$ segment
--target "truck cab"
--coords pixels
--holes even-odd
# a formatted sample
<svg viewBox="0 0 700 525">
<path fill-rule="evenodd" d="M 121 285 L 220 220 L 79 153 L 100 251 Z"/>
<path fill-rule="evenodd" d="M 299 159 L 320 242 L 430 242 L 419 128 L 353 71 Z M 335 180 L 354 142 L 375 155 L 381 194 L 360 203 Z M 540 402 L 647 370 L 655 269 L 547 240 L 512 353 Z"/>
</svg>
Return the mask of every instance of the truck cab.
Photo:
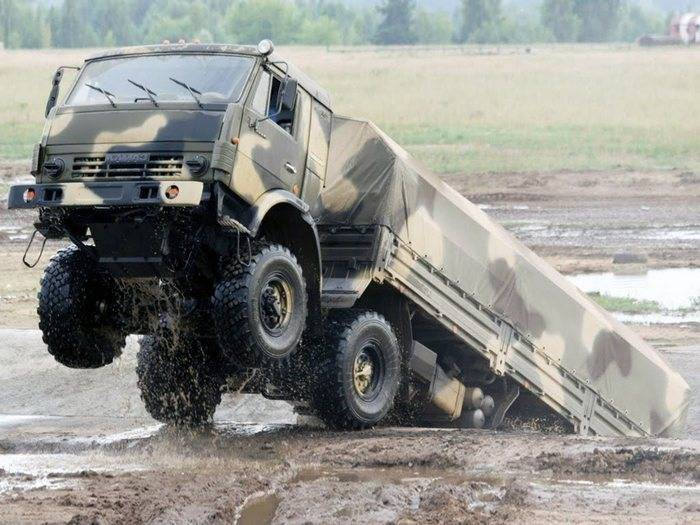
<svg viewBox="0 0 700 525">
<path fill-rule="evenodd" d="M 39 296 L 39 317 L 49 351 L 64 365 L 79 368 L 105 366 L 120 354 L 127 333 L 147 334 L 155 339 L 148 355 L 156 355 L 175 332 L 185 330 L 209 357 L 219 355 L 219 369 L 241 370 L 258 368 L 286 360 L 298 347 L 303 334 L 320 330 L 322 273 L 319 237 L 310 209 L 324 184 L 330 144 L 332 112 L 328 93 L 276 53 L 270 40 L 255 46 L 169 44 L 113 50 L 90 57 L 84 62 L 60 104 L 59 91 L 65 68 L 58 69 L 47 105 L 44 132 L 33 153 L 32 172 L 37 182 L 11 187 L 8 208 L 39 210 L 36 229 L 47 238 L 68 240 L 73 244 L 50 262 Z"/>
<path fill-rule="evenodd" d="M 140 47 L 106 52 L 86 59 L 62 104 L 56 105 L 56 93 L 64 70 L 57 72 L 42 141 L 35 147 L 32 170 L 38 182 L 26 196 L 19 186 L 11 192 L 11 208 L 60 208 L 97 205 L 135 205 L 164 196 L 161 205 L 184 206 L 197 204 L 198 188 L 209 189 L 217 182 L 251 206 L 270 190 L 283 190 L 309 204 L 316 198 L 325 178 L 332 115 L 328 93 L 276 54 L 268 41 L 257 47 L 187 44 Z M 155 188 L 167 190 L 167 183 L 181 183 L 186 190 L 170 198 L 148 190 Z M 159 182 L 150 186 L 144 181 Z"/>
</svg>

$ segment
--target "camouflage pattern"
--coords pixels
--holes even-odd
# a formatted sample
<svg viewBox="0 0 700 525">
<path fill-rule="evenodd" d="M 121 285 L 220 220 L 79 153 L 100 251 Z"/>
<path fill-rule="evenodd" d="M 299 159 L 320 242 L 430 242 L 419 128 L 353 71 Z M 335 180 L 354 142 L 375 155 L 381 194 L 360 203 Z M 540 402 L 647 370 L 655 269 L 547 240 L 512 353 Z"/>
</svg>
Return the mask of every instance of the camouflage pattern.
<svg viewBox="0 0 700 525">
<path fill-rule="evenodd" d="M 106 178 L 117 180 L 133 178 L 109 172 L 109 156 L 116 154 L 147 154 L 159 159 L 173 157 L 175 162 L 165 166 L 178 168 L 162 173 L 146 170 L 139 180 L 221 182 L 248 204 L 253 205 L 267 193 L 276 190 L 289 191 L 309 204 L 315 200 L 323 184 L 329 147 L 331 118 L 329 93 L 294 66 L 275 54 L 265 57 L 253 46 L 194 44 L 169 44 L 165 45 L 132 47 L 102 52 L 87 59 L 86 65 L 93 61 L 151 54 L 230 54 L 252 56 L 256 62 L 238 103 L 208 103 L 203 110 L 195 105 L 163 101 L 156 107 L 112 108 L 109 104 L 78 107 L 59 106 L 52 109 L 47 118 L 42 138 L 33 155 L 32 170 L 38 184 L 17 186 L 11 191 L 10 208 L 37 208 L 47 203 L 42 199 L 27 204 L 20 199 L 27 188 L 35 188 L 40 197 L 65 183 L 81 183 L 81 190 L 64 191 L 60 206 L 85 206 L 84 192 Z M 294 133 L 292 137 L 252 106 L 263 72 L 263 65 L 281 79 L 288 75 L 299 83 Z M 59 177 L 49 177 L 42 166 L 58 159 L 65 163 L 65 169 Z M 205 174 L 193 174 L 187 163 L 197 157 L 205 158 L 209 167 Z M 99 200 L 100 192 L 94 192 L 90 204 L 115 205 L 114 199 Z M 139 190 L 136 184 L 123 182 L 123 194 L 130 195 Z M 80 80 L 79 76 L 67 91 L 72 91 Z M 91 172 L 88 168 L 103 167 L 98 173 Z M 199 204 L 180 198 L 190 206 Z M 80 193 L 80 200 L 72 200 Z M 127 201 L 118 204 L 133 204 Z"/>
<path fill-rule="evenodd" d="M 393 234 L 394 241 L 386 263 L 375 273 L 375 279 L 389 282 L 489 361 L 492 371 L 510 376 L 574 424 L 579 432 L 601 435 L 681 435 L 690 402 L 690 389 L 681 376 L 652 348 L 628 328 L 622 325 L 479 209 L 422 166 L 370 122 L 334 116 L 327 184 L 315 208 L 314 214 L 321 225 L 381 225 Z"/>
<path fill-rule="evenodd" d="M 219 223 L 250 228 L 275 202 L 291 203 L 306 216 L 310 204 L 319 226 L 345 225 L 378 227 L 385 233 L 375 267 L 358 277 L 347 273 L 327 279 L 328 290 L 352 291 L 352 300 L 364 292 L 370 279 L 388 283 L 464 342 L 465 349 L 481 355 L 495 373 L 511 377 L 573 423 L 580 433 L 640 435 L 679 435 L 691 400 L 687 384 L 653 349 L 591 301 L 571 284 L 445 183 L 416 163 L 407 153 L 369 122 L 333 116 L 328 92 L 278 56 L 263 57 L 253 47 L 187 44 L 130 48 L 102 53 L 87 61 L 153 53 L 227 53 L 253 56 L 256 61 L 239 102 L 227 104 L 163 103 L 157 108 L 148 106 L 113 108 L 109 105 L 72 108 L 63 106 L 52 108 L 31 165 L 38 184 L 12 187 L 8 207 L 19 208 L 157 204 L 197 206 L 218 182 L 250 208 L 242 214 L 249 218 L 218 216 Z M 294 128 L 289 133 L 270 120 L 264 120 L 266 110 L 256 106 L 256 98 L 269 96 L 264 80 L 267 68 L 280 78 L 288 74 L 299 82 Z M 45 165 L 60 160 L 66 165 L 62 175 L 50 177 Z M 192 173 L 187 161 L 205 158 L 208 166 L 204 173 Z M 164 192 L 173 184 L 179 185 L 179 197 L 168 200 Z M 22 198 L 28 187 L 37 191 L 37 198 L 28 204 Z M 141 191 L 143 184 L 153 184 L 153 193 Z"/>
</svg>

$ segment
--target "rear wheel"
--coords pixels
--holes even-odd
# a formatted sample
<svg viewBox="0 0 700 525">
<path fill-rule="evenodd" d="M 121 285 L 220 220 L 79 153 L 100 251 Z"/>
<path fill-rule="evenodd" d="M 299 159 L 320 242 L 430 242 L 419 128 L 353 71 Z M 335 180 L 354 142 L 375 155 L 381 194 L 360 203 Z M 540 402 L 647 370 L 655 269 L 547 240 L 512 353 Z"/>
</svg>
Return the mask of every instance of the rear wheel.
<svg viewBox="0 0 700 525">
<path fill-rule="evenodd" d="M 123 312 L 123 302 L 117 281 L 106 272 L 100 270 L 95 262 L 89 255 L 74 246 L 59 252 L 48 265 L 41 283 L 38 298 L 39 327 L 49 351 L 59 363 L 71 368 L 98 368 L 109 364 L 120 355 L 126 340 L 127 330 Z"/>
<path fill-rule="evenodd" d="M 290 250 L 278 244 L 256 241 L 252 247 L 252 254 L 249 261 L 235 261 L 225 269 L 223 277 L 216 286 L 212 301 L 212 309 L 219 345 L 229 362 L 244 366 L 258 366 L 267 362 L 284 360 L 294 352 L 299 344 L 306 325 L 307 311 L 307 290 L 301 267 Z"/>
<path fill-rule="evenodd" d="M 221 389 L 225 382 L 225 375 L 218 350 L 214 341 L 204 340 L 189 334 L 179 334 L 163 336 L 146 336 L 141 339 L 137 360 L 138 384 L 146 409 L 153 418 L 161 422 L 180 426 L 193 427 L 204 425 L 210 422 L 221 399 Z"/>
<path fill-rule="evenodd" d="M 391 410 L 399 388 L 401 364 L 401 353 L 397 338 L 387 320 L 375 312 L 349 310 L 332 312 L 327 320 L 325 341 L 318 350 L 319 360 L 314 372 L 314 383 L 312 395 L 312 406 L 320 418 L 332 428 L 347 429 L 360 429 L 380 424 Z"/>
</svg>

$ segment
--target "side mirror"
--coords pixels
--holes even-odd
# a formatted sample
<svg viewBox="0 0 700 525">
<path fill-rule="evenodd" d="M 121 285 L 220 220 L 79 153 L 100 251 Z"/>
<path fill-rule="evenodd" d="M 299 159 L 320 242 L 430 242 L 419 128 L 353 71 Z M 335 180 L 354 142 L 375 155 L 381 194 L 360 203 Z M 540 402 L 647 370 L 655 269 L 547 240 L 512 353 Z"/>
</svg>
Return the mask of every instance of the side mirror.
<svg viewBox="0 0 700 525">
<path fill-rule="evenodd" d="M 45 113 L 45 117 L 49 117 L 48 116 L 50 112 L 56 105 L 58 100 L 60 85 L 63 75 L 63 68 L 59 68 L 56 72 L 53 78 L 52 84 L 52 88 L 47 103 Z"/>
<path fill-rule="evenodd" d="M 295 108 L 297 97 L 298 80 L 289 78 L 285 80 L 280 93 L 278 106 L 281 111 L 293 111 Z"/>
</svg>

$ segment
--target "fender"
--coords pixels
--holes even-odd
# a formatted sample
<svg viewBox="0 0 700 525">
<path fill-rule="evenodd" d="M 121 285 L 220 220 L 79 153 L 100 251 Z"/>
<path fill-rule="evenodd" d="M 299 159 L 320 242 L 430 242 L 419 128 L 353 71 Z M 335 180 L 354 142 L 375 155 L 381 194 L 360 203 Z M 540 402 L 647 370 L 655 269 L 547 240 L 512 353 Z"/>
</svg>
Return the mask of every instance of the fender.
<svg viewBox="0 0 700 525">
<path fill-rule="evenodd" d="M 316 239 L 319 239 L 315 222 L 310 213 L 310 206 L 289 191 L 278 189 L 270 190 L 264 193 L 252 204 L 244 201 L 220 183 L 216 183 L 213 188 L 214 198 L 216 205 L 218 222 L 224 226 L 228 225 L 253 237 L 257 236 L 260 227 L 266 215 L 271 209 L 280 204 L 287 204 L 292 206 L 300 212 L 300 216 L 313 228 Z"/>
<path fill-rule="evenodd" d="M 221 225 L 230 227 L 254 237 L 258 235 L 260 227 L 268 213 L 271 210 L 280 205 L 289 205 L 298 210 L 302 220 L 309 225 L 313 235 L 316 249 L 317 264 L 320 272 L 322 267 L 320 239 L 316 224 L 311 214 L 309 205 L 289 191 L 278 189 L 268 191 L 261 195 L 252 205 L 245 202 L 220 184 L 215 184 L 213 189 L 217 210 L 217 220 Z"/>
<path fill-rule="evenodd" d="M 316 225 L 310 213 L 310 206 L 293 194 L 285 190 L 278 189 L 268 191 L 258 198 L 251 207 L 252 217 L 248 227 L 253 236 L 256 236 L 261 225 L 266 215 L 271 209 L 280 204 L 287 204 L 292 206 L 298 210 L 303 220 L 309 224 L 314 230 L 316 239 L 318 240 L 318 234 L 316 230 Z"/>
</svg>

